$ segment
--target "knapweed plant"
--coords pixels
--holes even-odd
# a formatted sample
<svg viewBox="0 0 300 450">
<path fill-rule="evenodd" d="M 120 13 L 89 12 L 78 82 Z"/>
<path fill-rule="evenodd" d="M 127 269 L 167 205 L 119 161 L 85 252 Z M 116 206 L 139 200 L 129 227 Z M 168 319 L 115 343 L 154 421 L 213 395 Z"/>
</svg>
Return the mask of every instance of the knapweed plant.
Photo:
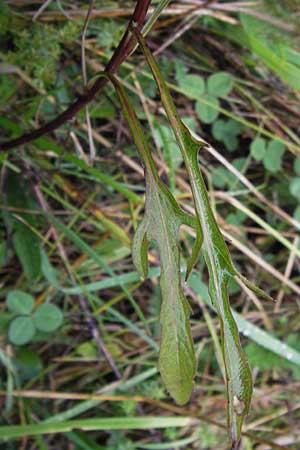
<svg viewBox="0 0 300 450">
<path fill-rule="evenodd" d="M 221 344 L 228 401 L 228 426 L 233 448 L 237 448 L 244 419 L 249 411 L 252 393 L 252 380 L 251 371 L 240 342 L 238 330 L 230 306 L 227 287 L 231 278 L 237 278 L 258 295 L 269 301 L 270 297 L 240 274 L 234 266 L 228 249 L 213 213 L 198 159 L 199 152 L 204 151 L 208 144 L 204 141 L 195 138 L 180 118 L 161 72 L 139 29 L 144 19 L 151 0 L 141 1 L 137 4 L 129 27 L 107 66 L 105 71 L 98 75 L 96 81 L 86 87 L 86 92 L 65 111 L 56 118 L 40 128 L 2 145 L 0 149 L 6 151 L 14 147 L 31 141 L 58 127 L 74 116 L 78 111 L 90 102 L 109 80 L 113 85 L 118 95 L 124 116 L 130 129 L 145 171 L 146 196 L 144 217 L 136 230 L 132 246 L 133 262 L 143 278 L 147 277 L 149 245 L 155 241 L 160 257 L 160 282 L 162 301 L 160 317 L 161 335 L 159 358 L 159 368 L 165 387 L 179 405 L 187 403 L 192 393 L 196 368 L 196 359 L 189 317 L 191 309 L 182 287 L 180 264 L 179 232 L 182 224 L 195 228 L 196 236 L 186 271 L 187 280 L 201 250 L 209 272 L 209 289 L 211 300 L 219 319 Z M 181 209 L 172 193 L 160 178 L 145 134 L 129 98 L 122 84 L 113 74 L 132 51 L 137 43 L 139 45 L 150 68 L 160 96 L 161 101 L 182 156 L 191 188 L 195 215 L 190 215 Z M 25 293 L 15 292 L 8 300 L 8 306 L 13 315 L 9 333 L 10 341 L 17 345 L 23 345 L 32 339 L 36 331 L 51 332 L 57 329 L 62 321 L 62 313 L 49 305 L 39 306 L 34 310 L 33 299 Z M 213 135 L 230 149 L 236 148 L 239 131 L 231 122 L 220 122 L 215 126 Z M 231 88 L 231 80 L 225 72 L 210 76 L 207 87 L 208 94 L 215 93 L 215 98 L 225 96 Z M 204 123 L 212 123 L 217 115 L 208 117 L 207 108 L 198 109 L 198 114 Z M 251 151 L 256 160 L 263 159 L 265 153 L 273 149 L 262 150 L 256 146 Z M 294 182 L 293 193 L 299 188 Z M 26 328 L 27 336 L 19 331 Z M 167 4 L 167 0 L 159 7 Z"/>
<path fill-rule="evenodd" d="M 189 399 L 193 389 L 193 381 L 196 369 L 196 361 L 189 319 L 191 309 L 181 287 L 179 230 L 182 223 L 196 229 L 196 238 L 186 273 L 187 279 L 197 259 L 200 250 L 202 250 L 209 273 L 209 290 L 212 302 L 219 317 L 221 345 L 225 370 L 228 401 L 228 426 L 233 448 L 237 447 L 240 438 L 243 421 L 249 411 L 252 393 L 252 379 L 250 367 L 240 343 L 238 329 L 232 314 L 227 291 L 228 282 L 233 277 L 237 277 L 250 289 L 261 297 L 269 300 L 270 297 L 240 274 L 233 264 L 230 254 L 211 208 L 206 188 L 198 162 L 198 153 L 206 147 L 206 142 L 195 139 L 180 119 L 164 79 L 157 64 L 137 26 L 132 26 L 131 31 L 137 40 L 143 52 L 157 86 L 163 106 L 181 152 L 190 182 L 196 216 L 191 216 L 182 210 L 168 188 L 160 179 L 146 137 L 125 89 L 114 76 L 103 73 L 97 76 L 108 77 L 113 84 L 119 97 L 124 116 L 129 126 L 145 171 L 146 193 L 145 214 L 135 233 L 132 249 L 134 263 L 142 277 L 146 278 L 148 265 L 147 253 L 150 243 L 154 240 L 159 251 L 161 270 L 160 281 L 162 300 L 160 319 L 161 327 L 161 337 L 159 357 L 159 369 L 165 385 L 170 394 L 178 404 L 185 404 Z"/>
</svg>

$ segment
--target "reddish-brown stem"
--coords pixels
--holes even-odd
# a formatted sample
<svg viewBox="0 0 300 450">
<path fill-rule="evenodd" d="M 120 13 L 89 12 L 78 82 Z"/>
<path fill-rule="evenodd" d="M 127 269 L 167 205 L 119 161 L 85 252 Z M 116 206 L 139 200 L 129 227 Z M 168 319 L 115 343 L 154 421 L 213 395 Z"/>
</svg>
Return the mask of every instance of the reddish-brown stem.
<svg viewBox="0 0 300 450">
<path fill-rule="evenodd" d="M 107 83 L 108 79 L 101 77 L 96 80 L 93 85 L 70 106 L 65 111 L 49 122 L 48 122 L 39 128 L 28 133 L 26 133 L 17 138 L 0 144 L 0 151 L 7 151 L 18 146 L 28 143 L 48 133 L 53 131 L 65 123 L 71 120 L 75 116 L 77 112 L 90 102 L 96 95 Z M 125 33 L 118 46 L 107 65 L 105 71 L 111 74 L 115 73 L 120 64 L 126 59 L 134 47 L 135 43 L 135 38 L 130 35 L 129 27 L 133 21 L 141 25 L 143 24 L 146 14 L 152 0 L 137 0 L 136 6 Z"/>
</svg>

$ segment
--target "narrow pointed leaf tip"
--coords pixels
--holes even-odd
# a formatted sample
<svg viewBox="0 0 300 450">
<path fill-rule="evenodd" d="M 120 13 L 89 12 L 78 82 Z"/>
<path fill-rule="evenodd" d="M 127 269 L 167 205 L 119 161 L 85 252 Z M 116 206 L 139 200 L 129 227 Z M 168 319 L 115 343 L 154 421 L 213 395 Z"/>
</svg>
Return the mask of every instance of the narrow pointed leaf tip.
<svg viewBox="0 0 300 450">
<path fill-rule="evenodd" d="M 149 65 L 161 96 L 162 102 L 183 157 L 189 176 L 196 213 L 200 224 L 203 236 L 203 253 L 209 272 L 209 289 L 211 298 L 219 317 L 221 333 L 221 344 L 225 369 L 228 404 L 228 429 L 232 443 L 232 448 L 237 448 L 240 438 L 242 425 L 245 417 L 249 411 L 252 394 L 252 379 L 250 367 L 240 343 L 238 329 L 232 314 L 228 296 L 227 287 L 230 277 L 237 276 L 254 292 L 264 298 L 269 299 L 269 296 L 251 283 L 236 270 L 231 260 L 230 254 L 212 211 L 204 181 L 198 163 L 198 151 L 205 146 L 205 143 L 194 138 L 180 119 L 171 96 L 157 64 L 138 29 L 132 27 L 132 31 L 140 45 Z"/>
<path fill-rule="evenodd" d="M 194 219 L 183 213 L 172 194 L 159 178 L 155 164 L 140 124 L 126 92 L 115 78 L 110 77 L 119 96 L 124 116 L 128 123 L 139 153 L 145 167 L 146 189 L 145 215 L 138 227 L 135 234 L 132 246 L 133 261 L 137 269 L 145 279 L 147 275 L 148 265 L 147 254 L 149 245 L 152 241 L 156 242 L 160 257 L 161 272 L 160 283 L 162 295 L 162 304 L 160 317 L 161 329 L 161 338 L 159 358 L 159 369 L 166 388 L 177 403 L 181 405 L 189 400 L 193 387 L 193 379 L 195 374 L 196 362 L 191 330 L 189 321 L 190 309 L 188 302 L 183 293 L 181 284 L 179 237 L 179 229 L 182 223 L 192 224 Z M 189 266 L 193 264 L 202 239 L 199 237 Z"/>
</svg>

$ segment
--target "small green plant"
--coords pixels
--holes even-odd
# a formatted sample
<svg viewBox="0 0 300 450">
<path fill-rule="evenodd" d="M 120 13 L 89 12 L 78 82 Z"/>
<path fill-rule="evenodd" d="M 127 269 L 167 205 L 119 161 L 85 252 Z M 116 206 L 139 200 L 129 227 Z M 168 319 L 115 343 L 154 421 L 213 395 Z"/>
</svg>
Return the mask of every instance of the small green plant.
<svg viewBox="0 0 300 450">
<path fill-rule="evenodd" d="M 244 127 L 236 121 L 232 119 L 226 120 L 219 119 L 214 122 L 212 126 L 212 133 L 215 139 L 219 141 L 223 142 L 227 150 L 232 151 L 236 150 L 238 146 L 239 140 L 238 142 L 238 137 Z"/>
<path fill-rule="evenodd" d="M 14 14 L 9 6 L 2 6 L 4 2 L 0 2 L 0 35 L 9 41 L 9 51 L 1 55 L 5 62 L 21 67 L 32 80 L 33 84 L 41 88 L 46 88 L 54 85 L 57 79 L 60 58 L 63 53 L 64 45 L 76 39 L 81 31 L 81 24 L 76 21 L 68 21 L 59 26 L 54 26 L 46 24 L 42 24 L 37 21 L 28 21 L 23 14 Z"/>
<path fill-rule="evenodd" d="M 227 150 L 232 151 L 236 150 L 238 146 L 238 136 L 243 129 L 243 125 L 232 119 L 226 120 L 218 119 L 219 115 L 220 99 L 227 97 L 233 88 L 233 78 L 230 73 L 223 71 L 218 72 L 210 76 L 205 80 L 202 76 L 191 74 L 187 74 L 185 70 L 178 61 L 175 65 L 176 77 L 180 87 L 190 95 L 196 97 L 201 97 L 201 101 L 197 100 L 195 104 L 195 109 L 198 117 L 202 123 L 208 124 L 212 124 L 212 133 L 215 139 L 224 143 Z"/>
<path fill-rule="evenodd" d="M 177 66 L 176 75 L 180 87 L 192 95 L 196 95 L 197 97 L 201 97 L 203 101 L 197 100 L 195 106 L 196 112 L 199 118 L 203 123 L 208 124 L 213 123 L 219 115 L 218 109 L 220 106 L 219 98 L 224 98 L 231 92 L 233 85 L 233 77 L 227 72 L 221 71 L 209 76 L 206 80 L 199 75 L 187 74 Z"/>
<path fill-rule="evenodd" d="M 266 139 L 260 137 L 256 137 L 252 142 L 250 147 L 250 151 L 253 158 L 257 161 L 262 161 L 266 170 L 272 173 L 275 173 L 281 170 L 282 164 L 282 157 L 285 150 L 285 146 L 280 141 L 274 140 L 266 141 Z"/>
<path fill-rule="evenodd" d="M 9 325 L 8 334 L 10 342 L 16 345 L 23 345 L 31 341 L 37 332 L 52 333 L 63 323 L 63 313 L 57 306 L 50 304 L 43 304 L 34 309 L 34 300 L 32 296 L 20 290 L 9 291 L 6 302 L 8 309 L 12 314 L 12 319 Z"/>
</svg>

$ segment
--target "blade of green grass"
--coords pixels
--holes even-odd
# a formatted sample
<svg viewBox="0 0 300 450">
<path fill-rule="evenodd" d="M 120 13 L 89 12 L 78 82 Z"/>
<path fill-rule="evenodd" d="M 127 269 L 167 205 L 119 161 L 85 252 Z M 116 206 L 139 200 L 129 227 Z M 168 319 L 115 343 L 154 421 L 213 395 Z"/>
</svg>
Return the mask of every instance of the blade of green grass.
<svg viewBox="0 0 300 450">
<path fill-rule="evenodd" d="M 78 429 L 83 431 L 118 430 L 141 429 L 147 430 L 155 428 L 183 427 L 190 426 L 194 426 L 198 424 L 198 420 L 191 417 L 168 417 L 158 416 L 132 417 L 124 416 L 126 417 L 121 417 L 82 419 L 56 423 L 51 423 L 41 422 L 37 424 L 25 425 L 0 426 L 0 439 L 5 440 L 16 438 L 22 438 L 28 436 L 47 434 L 54 434 L 72 431 Z"/>
<path fill-rule="evenodd" d="M 136 447 L 137 449 L 154 450 L 164 450 L 175 449 L 180 448 L 197 441 L 201 441 L 199 436 L 192 436 L 190 437 L 174 441 L 163 443 L 137 444 Z"/>
</svg>

